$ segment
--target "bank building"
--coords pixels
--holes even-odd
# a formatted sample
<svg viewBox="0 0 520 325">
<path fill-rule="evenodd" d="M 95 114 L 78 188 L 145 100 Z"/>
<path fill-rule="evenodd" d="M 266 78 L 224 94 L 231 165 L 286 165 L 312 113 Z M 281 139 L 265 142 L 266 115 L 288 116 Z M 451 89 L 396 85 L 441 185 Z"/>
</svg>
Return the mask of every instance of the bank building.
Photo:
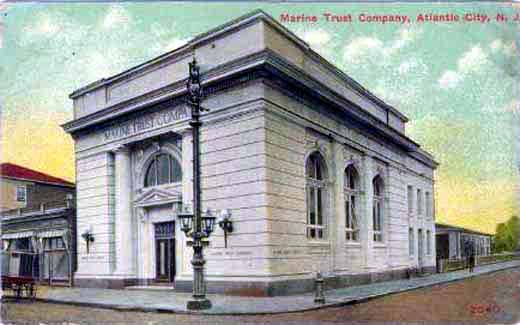
<svg viewBox="0 0 520 325">
<path fill-rule="evenodd" d="M 385 103 L 311 49 L 309 45 L 263 11 L 255 11 L 195 37 L 184 46 L 114 76 L 97 81 L 71 93 L 75 118 L 62 126 L 75 140 L 77 199 L 78 264 L 74 279 L 75 286 L 115 288 L 139 285 L 169 285 L 180 291 L 191 291 L 192 269 L 190 262 L 192 251 L 180 226 L 177 213 L 192 204 L 192 141 L 189 122 L 190 109 L 186 102 L 186 83 L 189 71 L 188 64 L 195 57 L 200 65 L 205 97 L 201 105 L 209 110 L 202 114 L 200 157 L 201 167 L 202 211 L 228 209 L 234 231 L 227 233 L 217 226 L 204 250 L 207 291 L 233 294 L 280 295 L 313 290 L 316 272 L 322 272 L 329 286 L 343 286 L 405 277 L 411 269 L 432 270 L 435 266 L 434 171 L 438 163 L 405 133 L 406 117 L 395 108 Z"/>
</svg>

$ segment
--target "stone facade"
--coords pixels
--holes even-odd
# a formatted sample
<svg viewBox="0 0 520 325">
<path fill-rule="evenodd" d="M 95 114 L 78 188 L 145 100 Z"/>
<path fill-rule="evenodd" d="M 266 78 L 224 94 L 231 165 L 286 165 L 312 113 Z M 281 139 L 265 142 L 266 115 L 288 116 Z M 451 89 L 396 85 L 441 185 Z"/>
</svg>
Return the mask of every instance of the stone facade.
<svg viewBox="0 0 520 325">
<path fill-rule="evenodd" d="M 210 110 L 202 115 L 201 150 L 202 209 L 231 209 L 234 227 L 225 249 L 223 231 L 217 227 L 205 252 L 208 291 L 234 294 L 273 295 L 312 290 L 315 273 L 320 270 L 327 278 L 327 285 L 336 286 L 404 277 L 408 268 L 435 268 L 434 187 L 434 170 L 438 163 L 404 134 L 407 118 L 392 107 L 382 102 L 313 51 L 309 46 L 263 12 L 257 11 L 194 38 L 185 46 L 133 69 L 89 85 L 73 93 L 75 119 L 63 126 L 75 139 L 76 156 L 78 232 L 91 227 L 96 239 L 87 255 L 83 241 L 78 240 L 78 270 L 75 275 L 76 285 L 116 287 L 137 283 L 153 284 L 162 270 L 158 260 L 166 256 L 156 234 L 158 225 L 174 221 L 172 262 L 175 266 L 174 285 L 177 290 L 191 290 L 191 251 L 175 217 L 178 209 L 192 203 L 192 155 L 189 111 L 184 99 L 188 65 L 194 55 L 201 64 L 206 97 L 201 105 Z M 322 157 L 324 174 L 319 209 L 323 239 L 309 238 L 309 179 L 306 175 L 306 165 L 313 154 Z M 358 175 L 356 192 L 357 240 L 346 240 L 345 169 L 354 165 Z M 183 177 L 158 185 L 150 185 L 149 172 L 159 157 L 169 157 L 180 164 Z M 374 242 L 373 207 L 377 199 L 381 207 L 381 241 Z M 407 207 L 408 187 L 420 191 L 421 213 Z M 381 191 L 375 199 L 373 182 L 376 177 L 381 180 Z M 409 239 L 409 228 L 415 233 L 415 242 Z M 409 242 L 415 246 L 414 251 L 421 254 L 410 254 Z"/>
</svg>

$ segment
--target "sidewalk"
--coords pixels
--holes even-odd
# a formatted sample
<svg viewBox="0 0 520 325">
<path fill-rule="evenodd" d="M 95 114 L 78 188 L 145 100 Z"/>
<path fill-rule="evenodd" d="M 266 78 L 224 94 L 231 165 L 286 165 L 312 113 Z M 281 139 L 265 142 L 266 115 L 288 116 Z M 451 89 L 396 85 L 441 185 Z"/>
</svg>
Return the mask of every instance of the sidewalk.
<svg viewBox="0 0 520 325">
<path fill-rule="evenodd" d="M 476 267 L 474 274 L 464 270 L 405 280 L 391 281 L 346 288 L 325 291 L 326 304 L 315 304 L 313 294 L 273 297 L 245 297 L 218 295 L 207 295 L 213 305 L 211 309 L 199 312 L 187 311 L 186 304 L 192 294 L 170 291 L 120 290 L 81 288 L 52 288 L 42 291 L 38 296 L 39 300 L 51 302 L 126 310 L 184 313 L 224 315 L 251 314 L 270 314 L 303 311 L 341 305 L 351 304 L 390 294 L 464 279 L 501 270 L 520 266 L 519 260 Z"/>
</svg>

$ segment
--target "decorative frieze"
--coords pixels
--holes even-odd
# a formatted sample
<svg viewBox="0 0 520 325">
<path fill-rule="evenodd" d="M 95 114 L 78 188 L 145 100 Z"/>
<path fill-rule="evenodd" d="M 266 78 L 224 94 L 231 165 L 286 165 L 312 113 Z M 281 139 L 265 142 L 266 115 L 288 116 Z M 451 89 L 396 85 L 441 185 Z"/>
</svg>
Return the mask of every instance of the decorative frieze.
<svg viewBox="0 0 520 325">
<path fill-rule="evenodd" d="M 189 118 L 188 109 L 186 105 L 181 105 L 158 112 L 150 113 L 127 121 L 114 123 L 107 127 L 103 131 L 103 141 L 106 142 L 131 136 L 138 133 L 169 125 L 181 120 Z"/>
</svg>

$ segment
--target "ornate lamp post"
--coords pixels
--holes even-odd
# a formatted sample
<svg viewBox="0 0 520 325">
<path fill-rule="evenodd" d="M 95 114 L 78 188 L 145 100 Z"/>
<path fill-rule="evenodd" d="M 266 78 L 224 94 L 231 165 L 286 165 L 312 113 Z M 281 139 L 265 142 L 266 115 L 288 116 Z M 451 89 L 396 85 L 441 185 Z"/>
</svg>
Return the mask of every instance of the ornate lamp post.
<svg viewBox="0 0 520 325">
<path fill-rule="evenodd" d="M 193 150 L 193 214 L 187 212 L 181 213 L 178 216 L 181 221 L 182 229 L 189 238 L 188 245 L 192 247 L 194 251 L 192 263 L 194 273 L 193 278 L 193 299 L 187 302 L 187 308 L 199 310 L 211 308 L 211 302 L 206 297 L 206 289 L 204 277 L 204 267 L 205 261 L 203 257 L 203 247 L 209 243 L 202 240 L 209 237 L 214 227 L 215 217 L 208 211 L 203 218 L 201 215 L 201 202 L 199 146 L 200 145 L 199 134 L 201 124 L 200 119 L 200 112 L 204 110 L 200 105 L 203 95 L 200 78 L 200 69 L 194 57 L 192 62 L 189 63 L 189 77 L 187 85 L 188 95 L 188 103 L 191 107 L 191 118 L 190 125 L 192 128 Z"/>
</svg>

